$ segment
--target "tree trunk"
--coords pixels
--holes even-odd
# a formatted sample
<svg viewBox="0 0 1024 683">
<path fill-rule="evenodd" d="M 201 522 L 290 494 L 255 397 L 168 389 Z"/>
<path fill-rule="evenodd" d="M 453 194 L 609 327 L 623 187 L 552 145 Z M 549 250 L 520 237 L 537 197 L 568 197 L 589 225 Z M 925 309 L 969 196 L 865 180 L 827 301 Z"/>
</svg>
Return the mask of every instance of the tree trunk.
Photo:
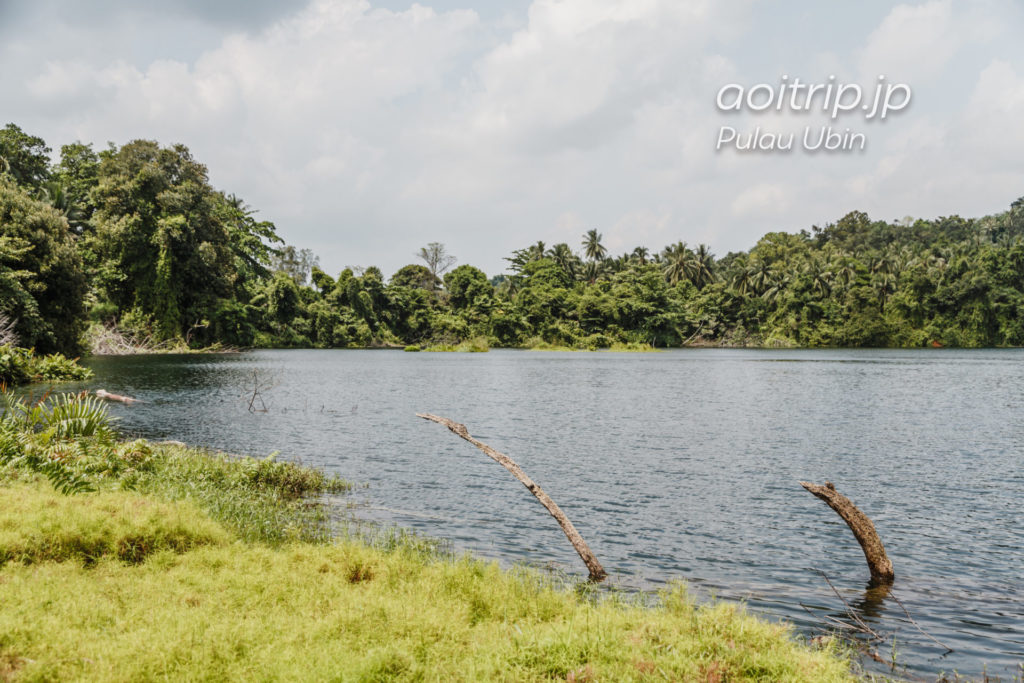
<svg viewBox="0 0 1024 683">
<path fill-rule="evenodd" d="M 129 404 L 136 402 L 137 399 L 128 396 L 111 393 L 103 389 L 99 389 L 94 392 L 97 398 Z"/>
<path fill-rule="evenodd" d="M 888 557 L 872 521 L 847 498 L 838 492 L 830 481 L 823 486 L 805 482 L 800 482 L 805 489 L 822 500 L 841 516 L 853 533 L 863 550 L 871 573 L 871 585 L 885 585 L 892 584 L 894 580 L 894 573 L 892 564 Z"/>
<path fill-rule="evenodd" d="M 512 459 L 471 436 L 465 425 L 437 415 L 416 413 L 418 417 L 436 422 L 445 426 L 455 434 L 474 445 L 509 471 L 531 492 L 557 521 L 567 537 L 587 567 L 592 581 L 601 581 L 608 575 L 571 522 L 552 499 L 534 482 L 526 474 Z"/>
</svg>

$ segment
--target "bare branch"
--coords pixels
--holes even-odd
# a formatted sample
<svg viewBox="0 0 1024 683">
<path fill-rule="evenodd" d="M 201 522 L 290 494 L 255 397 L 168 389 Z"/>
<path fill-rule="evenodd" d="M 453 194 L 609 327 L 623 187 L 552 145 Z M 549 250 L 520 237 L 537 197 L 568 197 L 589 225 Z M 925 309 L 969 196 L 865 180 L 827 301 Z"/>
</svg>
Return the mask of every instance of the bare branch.
<svg viewBox="0 0 1024 683">
<path fill-rule="evenodd" d="M 558 522 L 567 537 L 589 570 L 591 581 L 601 581 L 608 575 L 571 522 L 552 499 L 534 482 L 525 473 L 512 459 L 471 436 L 464 425 L 440 416 L 417 413 L 417 416 L 443 425 L 457 435 L 475 446 L 504 467 L 532 493 Z"/>
</svg>

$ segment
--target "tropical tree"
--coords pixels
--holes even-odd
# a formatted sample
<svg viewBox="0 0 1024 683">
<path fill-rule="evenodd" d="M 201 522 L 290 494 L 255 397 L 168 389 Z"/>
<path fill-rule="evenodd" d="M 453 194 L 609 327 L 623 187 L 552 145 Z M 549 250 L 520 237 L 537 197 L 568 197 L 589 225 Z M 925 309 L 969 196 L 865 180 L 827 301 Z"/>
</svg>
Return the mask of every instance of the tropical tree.
<svg viewBox="0 0 1024 683">
<path fill-rule="evenodd" d="M 566 272 L 570 279 L 576 279 L 580 264 L 580 260 L 571 250 L 568 244 L 564 243 L 558 243 L 548 252 L 548 256 L 561 268 Z"/>
<path fill-rule="evenodd" d="M 690 279 L 699 291 L 715 280 L 715 259 L 709 248 L 706 244 L 700 244 L 691 261 L 691 268 Z"/>
<path fill-rule="evenodd" d="M 9 122 L 0 132 L 0 158 L 4 159 L 2 165 L 4 172 L 12 176 L 17 183 L 33 190 L 37 189 L 50 177 L 49 162 L 50 149 L 43 139 L 26 133 L 18 126 Z"/>
<path fill-rule="evenodd" d="M 0 178 L 0 314 L 18 321 L 15 329 L 21 343 L 44 352 L 57 351 L 70 354 L 77 351 L 84 322 L 84 300 L 86 284 L 81 262 L 64 217 L 48 203 L 33 198 L 10 179 Z"/>
<path fill-rule="evenodd" d="M 493 289 L 486 275 L 478 269 L 467 264 L 463 264 L 446 274 L 444 280 L 445 287 L 451 307 L 456 310 L 467 309 L 474 305 L 480 297 L 487 296 L 493 294 Z"/>
<path fill-rule="evenodd" d="M 440 283 L 436 276 L 433 274 L 427 266 L 416 264 L 409 264 L 399 269 L 390 279 L 390 285 L 396 287 L 403 287 L 418 288 L 430 291 L 434 291 Z"/>
<path fill-rule="evenodd" d="M 598 233 L 596 229 L 590 229 L 584 236 L 582 244 L 586 258 L 591 261 L 598 261 L 604 258 L 607 253 L 607 249 L 601 244 L 602 235 Z"/>
<path fill-rule="evenodd" d="M 695 254 L 687 247 L 685 242 L 680 241 L 664 248 L 661 254 L 662 271 L 667 282 L 673 286 L 684 280 L 691 280 L 696 270 Z"/>
<path fill-rule="evenodd" d="M 238 273 L 235 262 L 237 239 L 233 244 L 229 215 L 223 210 L 225 198 L 210 187 L 205 166 L 195 161 L 184 145 L 162 148 L 155 142 L 139 140 L 102 154 L 98 183 L 93 195 L 96 199 L 95 230 L 86 236 L 85 246 L 95 259 L 93 281 L 100 298 L 113 304 L 119 312 L 134 312 L 136 319 L 150 320 L 157 338 L 183 337 L 188 330 L 217 311 L 223 301 L 232 297 Z"/>
</svg>

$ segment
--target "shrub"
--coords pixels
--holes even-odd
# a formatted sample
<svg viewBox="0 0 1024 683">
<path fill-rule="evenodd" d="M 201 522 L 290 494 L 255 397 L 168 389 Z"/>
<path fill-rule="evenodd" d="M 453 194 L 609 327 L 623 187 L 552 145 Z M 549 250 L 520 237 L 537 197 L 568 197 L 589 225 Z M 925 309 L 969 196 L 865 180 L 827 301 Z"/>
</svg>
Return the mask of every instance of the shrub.
<svg viewBox="0 0 1024 683">
<path fill-rule="evenodd" d="M 90 378 L 93 372 L 77 363 L 77 359 L 70 359 L 58 353 L 38 357 L 32 350 L 10 346 L 0 346 L 0 384 L 13 385 L 42 381 L 78 381 Z"/>
</svg>

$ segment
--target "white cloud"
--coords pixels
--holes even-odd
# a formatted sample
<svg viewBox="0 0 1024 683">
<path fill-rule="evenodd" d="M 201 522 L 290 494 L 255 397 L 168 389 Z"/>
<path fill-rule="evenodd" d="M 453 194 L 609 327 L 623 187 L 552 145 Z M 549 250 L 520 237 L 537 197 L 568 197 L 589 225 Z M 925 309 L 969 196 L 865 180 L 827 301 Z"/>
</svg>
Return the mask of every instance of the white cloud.
<svg viewBox="0 0 1024 683">
<path fill-rule="evenodd" d="M 75 41 L 63 54 L 27 29 L 0 47 L 2 63 L 19 65 L 0 74 L 17 122 L 55 145 L 78 138 L 100 143 L 140 137 L 186 143 L 209 168 L 215 184 L 240 195 L 276 223 L 286 240 L 318 251 L 326 268 L 375 263 L 394 271 L 427 241 L 443 241 L 461 259 L 494 273 L 512 250 L 537 241 L 579 243 L 581 232 L 596 227 L 615 253 L 643 243 L 654 251 L 673 241 L 708 242 L 717 253 L 749 247 L 767 230 L 799 230 L 860 208 L 880 217 L 997 210 L 1024 191 L 1012 188 L 1024 150 L 1021 127 L 1024 63 L 1010 54 L 993 59 L 987 40 L 1020 29 L 1020 14 L 1007 15 L 1001 0 L 970 5 L 936 0 L 887 8 L 858 49 L 841 51 L 806 34 L 808 63 L 789 65 L 790 73 L 816 77 L 823 63 L 854 76 L 885 73 L 915 86 L 915 104 L 883 125 L 848 124 L 868 132 L 869 149 L 861 155 L 764 155 L 714 151 L 715 132 L 729 121 L 714 106 L 714 94 L 727 81 L 747 82 L 744 65 L 770 61 L 775 37 L 752 29 L 752 3 L 715 3 L 710 0 L 535 0 L 524 20 L 487 23 L 474 11 L 440 12 L 418 4 L 403 12 L 382 11 L 360 0 L 319 0 L 256 31 L 211 35 L 187 14 L 168 36 L 137 17 L 140 40 L 169 44 L 201 34 L 203 46 L 138 60 L 125 42 L 126 20 L 79 27 L 53 26 L 53 34 Z M 800 130 L 807 120 L 792 116 L 761 119 L 764 126 Z"/>
<path fill-rule="evenodd" d="M 940 73 L 966 38 L 962 26 L 955 21 L 952 0 L 932 0 L 918 5 L 902 4 L 895 7 L 876 30 L 869 36 L 860 58 L 860 74 L 866 84 L 879 75 L 885 74 L 903 82 L 918 83 L 931 78 Z"/>
<path fill-rule="evenodd" d="M 790 208 L 789 194 L 786 188 L 778 184 L 762 183 L 753 186 L 741 192 L 733 201 L 731 207 L 734 214 L 739 217 L 746 217 L 766 214 L 776 216 L 783 215 Z"/>
</svg>

